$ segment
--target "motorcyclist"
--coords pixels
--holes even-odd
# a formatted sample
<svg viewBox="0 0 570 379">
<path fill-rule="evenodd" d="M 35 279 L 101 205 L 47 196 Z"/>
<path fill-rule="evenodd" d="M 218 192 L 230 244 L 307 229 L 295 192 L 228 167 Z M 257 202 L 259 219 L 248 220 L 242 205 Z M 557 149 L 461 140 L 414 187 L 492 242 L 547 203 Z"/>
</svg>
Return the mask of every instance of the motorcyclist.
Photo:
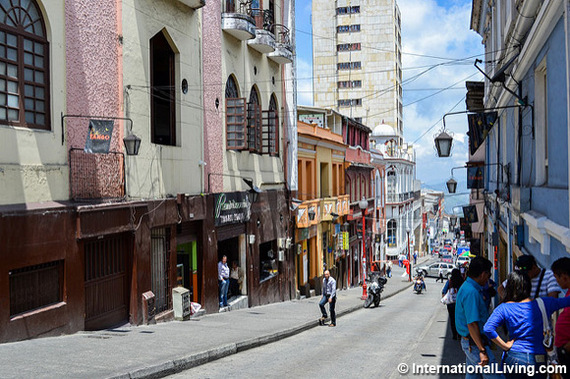
<svg viewBox="0 0 570 379">
<path fill-rule="evenodd" d="M 427 289 L 423 275 L 423 273 L 421 270 L 417 270 L 416 272 L 416 276 L 414 277 L 414 281 L 418 281 L 417 280 L 421 281 L 423 291 L 427 291 Z"/>
</svg>

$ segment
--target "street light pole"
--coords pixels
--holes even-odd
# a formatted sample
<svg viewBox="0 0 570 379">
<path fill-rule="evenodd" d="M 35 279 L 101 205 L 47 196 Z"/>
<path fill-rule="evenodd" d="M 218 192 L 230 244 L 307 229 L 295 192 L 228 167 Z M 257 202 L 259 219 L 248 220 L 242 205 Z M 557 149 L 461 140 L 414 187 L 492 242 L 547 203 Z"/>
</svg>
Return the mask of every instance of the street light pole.
<svg viewBox="0 0 570 379">
<path fill-rule="evenodd" d="M 407 236 L 408 254 L 408 259 L 409 265 L 408 263 L 409 273 L 409 279 L 408 281 L 412 282 L 412 260 L 410 248 L 410 236 L 409 238 L 410 233 L 410 229 L 408 226 L 407 231 Z"/>
<path fill-rule="evenodd" d="M 368 294 L 367 296 L 366 273 L 366 259 L 365 238 L 366 234 L 365 225 L 365 219 L 366 211 L 368 206 L 368 202 L 363 196 L 361 201 L 359 203 L 359 208 L 361 209 L 362 217 L 362 268 L 363 274 L 362 279 L 363 277 L 362 283 L 363 281 L 362 288 L 363 290 L 361 299 L 366 301 Z"/>
</svg>

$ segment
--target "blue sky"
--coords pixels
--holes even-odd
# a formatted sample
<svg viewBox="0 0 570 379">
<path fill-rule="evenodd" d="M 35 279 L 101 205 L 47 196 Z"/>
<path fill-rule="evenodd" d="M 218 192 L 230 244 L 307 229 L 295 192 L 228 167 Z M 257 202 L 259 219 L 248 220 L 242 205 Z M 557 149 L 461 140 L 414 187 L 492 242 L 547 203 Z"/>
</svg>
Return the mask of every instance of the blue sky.
<svg viewBox="0 0 570 379">
<path fill-rule="evenodd" d="M 433 147 L 434 136 L 443 126 L 441 119 L 448 112 L 465 111 L 465 80 L 480 81 L 482 76 L 473 65 L 476 55 L 479 59 L 484 51 L 480 36 L 470 30 L 471 0 L 397 0 L 402 16 L 402 50 L 404 113 L 404 135 L 407 142 L 413 143 L 417 153 L 417 178 L 430 187 L 447 192 L 443 184 L 451 177 L 450 168 L 457 166 L 463 166 L 468 158 L 467 121 L 466 115 L 450 116 L 446 117 L 446 128 L 454 133 L 454 146 L 451 158 L 438 158 Z M 298 97 L 299 105 L 312 105 L 312 49 L 311 0 L 296 0 L 296 30 Z M 466 192 L 465 184 L 466 170 L 455 170 L 454 175 L 460 184 L 457 192 Z M 406 84 L 406 80 L 437 64 L 441 64 Z"/>
</svg>

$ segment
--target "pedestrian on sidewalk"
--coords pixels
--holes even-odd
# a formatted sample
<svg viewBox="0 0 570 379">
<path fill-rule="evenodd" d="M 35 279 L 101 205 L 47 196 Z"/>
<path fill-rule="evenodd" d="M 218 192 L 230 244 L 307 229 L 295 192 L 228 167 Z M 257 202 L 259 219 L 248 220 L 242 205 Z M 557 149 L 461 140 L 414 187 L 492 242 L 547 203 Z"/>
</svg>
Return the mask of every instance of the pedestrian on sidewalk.
<svg viewBox="0 0 570 379">
<path fill-rule="evenodd" d="M 335 279 L 330 276 L 329 270 L 324 271 L 323 288 L 323 295 L 319 303 L 320 308 L 322 316 L 319 320 L 319 324 L 323 325 L 327 317 L 327 313 L 325 307 L 325 305 L 328 301 L 331 320 L 329 327 L 336 327 L 336 315 L 335 311 L 336 297 L 336 283 Z"/>
<path fill-rule="evenodd" d="M 227 256 L 223 255 L 221 260 L 218 264 L 218 272 L 219 294 L 219 306 L 224 307 L 228 306 L 227 300 L 227 296 L 229 285 L 229 280 L 230 270 L 227 264 Z"/>
<path fill-rule="evenodd" d="M 531 281 L 526 271 L 516 270 L 509 274 L 505 294 L 504 302 L 497 307 L 484 326 L 484 332 L 491 339 L 504 351 L 503 361 L 505 365 L 514 366 L 534 366 L 536 377 L 541 378 L 546 378 L 546 374 L 539 373 L 540 367 L 547 364 L 547 353 L 544 345 L 543 318 L 537 299 L 531 299 Z M 546 296 L 539 299 L 544 306 L 545 316 L 548 320 L 556 310 L 570 305 L 570 297 L 556 298 Z M 506 342 L 496 333 L 496 328 L 506 324 L 510 340 Z M 514 376 L 507 375 L 507 377 L 521 377 L 520 375 Z"/>
<path fill-rule="evenodd" d="M 417 251 L 415 251 L 413 255 L 413 261 L 414 265 L 416 265 L 417 259 Z"/>
<path fill-rule="evenodd" d="M 545 297 L 547 296 L 557 298 L 561 290 L 551 270 L 542 269 L 538 266 L 535 258 L 531 255 L 520 255 L 516 261 L 515 266 L 518 270 L 525 271 L 531 280 L 532 289 L 531 290 L 531 299 L 534 299 L 538 297 Z M 508 280 L 507 278 L 497 289 L 501 298 L 505 298 L 505 290 Z"/>
<path fill-rule="evenodd" d="M 554 343 L 557 349 L 558 363 L 567 367 L 570 367 L 570 309 L 565 309 L 558 317 L 555 327 L 555 338 Z M 562 289 L 567 290 L 566 297 L 570 297 L 570 258 L 565 257 L 559 259 L 553 263 L 551 268 L 558 283 Z M 570 371 L 565 374 L 562 374 L 562 378 L 570 378 Z"/>
<path fill-rule="evenodd" d="M 455 313 L 456 301 L 457 293 L 464 281 L 463 277 L 458 269 L 452 269 L 451 276 L 446 283 L 442 290 L 442 297 L 447 296 L 446 301 L 443 303 L 446 304 L 450 320 L 450 325 L 452 333 L 453 339 L 456 340 L 459 338 L 455 322 Z"/>
<path fill-rule="evenodd" d="M 390 278 L 392 277 L 392 266 L 393 264 L 391 260 L 388 260 L 387 265 L 387 277 Z"/>
<path fill-rule="evenodd" d="M 489 316 L 488 309 L 485 303 L 482 293 L 483 286 L 487 283 L 491 275 L 492 264 L 488 259 L 478 256 L 471 263 L 467 279 L 460 288 L 457 294 L 455 312 L 455 321 L 458 334 L 461 336 L 461 346 L 466 358 L 466 366 L 473 366 L 470 370 L 474 370 L 476 366 L 484 366 L 496 363 L 496 360 L 489 346 L 489 342 L 483 333 L 483 327 Z M 502 378 L 505 376 L 498 374 L 491 373 L 489 374 L 467 374 L 465 378 Z"/>
</svg>

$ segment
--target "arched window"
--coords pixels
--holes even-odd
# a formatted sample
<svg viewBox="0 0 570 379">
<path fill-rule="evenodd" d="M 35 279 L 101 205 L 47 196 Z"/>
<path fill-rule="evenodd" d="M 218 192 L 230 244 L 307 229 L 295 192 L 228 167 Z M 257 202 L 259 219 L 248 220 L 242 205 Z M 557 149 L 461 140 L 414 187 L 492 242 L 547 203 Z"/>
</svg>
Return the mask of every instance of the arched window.
<svg viewBox="0 0 570 379">
<path fill-rule="evenodd" d="M 388 247 L 396 247 L 397 245 L 397 225 L 396 220 L 392 219 L 392 220 L 388 221 L 387 228 L 387 239 Z"/>
<path fill-rule="evenodd" d="M 269 154 L 274 156 L 279 154 L 279 137 L 278 128 L 279 124 L 278 119 L 278 113 L 277 100 L 275 94 L 272 94 L 269 105 L 269 110 L 263 112 L 262 141 L 262 152 L 265 154 Z"/>
<path fill-rule="evenodd" d="M 152 143 L 166 145 L 176 145 L 175 121 L 176 107 L 175 84 L 175 54 L 163 32 L 159 32 L 150 41 L 151 67 L 151 132 Z"/>
<path fill-rule="evenodd" d="M 246 146 L 246 115 L 245 98 L 240 98 L 237 83 L 234 77 L 230 76 L 227 81 L 225 89 L 226 111 L 226 148 L 237 150 L 244 149 Z"/>
<path fill-rule="evenodd" d="M 45 24 L 35 0 L 0 1 L 0 123 L 38 129 L 50 130 L 49 99 L 49 46 L 46 36 Z"/>
<path fill-rule="evenodd" d="M 254 152 L 261 152 L 261 128 L 262 118 L 261 107 L 258 93 L 257 89 L 254 85 L 251 89 L 248 104 L 247 126 L 248 146 L 249 151 Z"/>
</svg>

